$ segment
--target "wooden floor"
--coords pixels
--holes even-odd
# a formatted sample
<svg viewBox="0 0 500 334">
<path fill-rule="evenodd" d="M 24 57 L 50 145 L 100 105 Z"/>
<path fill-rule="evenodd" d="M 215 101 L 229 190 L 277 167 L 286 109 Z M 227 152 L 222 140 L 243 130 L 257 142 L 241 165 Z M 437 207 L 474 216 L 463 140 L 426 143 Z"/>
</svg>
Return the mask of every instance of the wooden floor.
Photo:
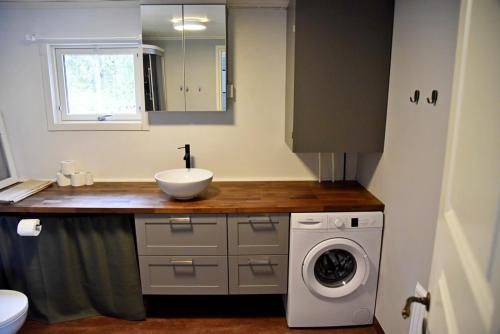
<svg viewBox="0 0 500 334">
<path fill-rule="evenodd" d="M 288 329 L 280 296 L 178 296 L 161 297 L 155 296 L 146 298 L 147 321 L 130 321 L 100 316 L 48 325 L 33 321 L 27 321 L 19 333 L 83 333 L 87 334 L 98 333 L 110 334 L 115 333 L 199 333 L 205 334 L 218 333 L 244 333 L 248 334 L 267 333 L 277 333 L 362 334 L 378 334 L 373 326 L 351 327 L 320 329 Z"/>
</svg>

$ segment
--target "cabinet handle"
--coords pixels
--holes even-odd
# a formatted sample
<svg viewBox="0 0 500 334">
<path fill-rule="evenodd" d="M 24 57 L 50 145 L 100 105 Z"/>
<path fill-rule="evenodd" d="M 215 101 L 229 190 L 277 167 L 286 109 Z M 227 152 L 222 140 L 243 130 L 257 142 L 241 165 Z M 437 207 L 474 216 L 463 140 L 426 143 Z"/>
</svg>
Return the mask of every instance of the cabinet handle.
<svg viewBox="0 0 500 334">
<path fill-rule="evenodd" d="M 262 216 L 264 217 L 249 217 L 248 221 L 250 224 L 255 223 L 270 223 L 272 222 L 271 217 L 267 216 Z"/>
<path fill-rule="evenodd" d="M 175 218 L 170 218 L 168 219 L 168 223 L 175 224 L 191 224 L 191 218 L 189 217 L 179 217 Z"/>
<path fill-rule="evenodd" d="M 248 265 L 252 266 L 257 265 L 271 265 L 271 263 L 270 259 L 249 259 L 248 261 Z"/>
<path fill-rule="evenodd" d="M 171 264 L 175 266 L 193 266 L 194 264 L 193 260 L 171 260 L 170 263 Z"/>
</svg>

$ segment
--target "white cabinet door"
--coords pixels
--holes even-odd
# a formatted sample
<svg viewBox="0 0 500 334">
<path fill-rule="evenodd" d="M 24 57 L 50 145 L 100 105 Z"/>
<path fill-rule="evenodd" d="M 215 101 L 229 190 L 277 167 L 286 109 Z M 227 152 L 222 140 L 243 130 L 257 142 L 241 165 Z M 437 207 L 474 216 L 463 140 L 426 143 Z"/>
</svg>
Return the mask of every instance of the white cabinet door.
<svg viewBox="0 0 500 334">
<path fill-rule="evenodd" d="M 445 167 L 430 281 L 431 301 L 428 332 L 435 334 L 448 333 L 500 333 L 500 206 L 500 65 L 500 4 L 498 0 L 462 0 L 461 8 L 454 81 Z"/>
</svg>

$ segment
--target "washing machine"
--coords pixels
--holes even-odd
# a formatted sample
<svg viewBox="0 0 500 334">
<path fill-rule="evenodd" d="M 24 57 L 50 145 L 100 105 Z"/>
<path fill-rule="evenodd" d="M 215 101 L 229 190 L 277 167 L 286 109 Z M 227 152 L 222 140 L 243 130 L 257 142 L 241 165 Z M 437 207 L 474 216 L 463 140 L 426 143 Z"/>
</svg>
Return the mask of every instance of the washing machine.
<svg viewBox="0 0 500 334">
<path fill-rule="evenodd" d="M 383 212 L 341 212 L 339 213 L 295 213 L 291 215 L 289 263 L 288 294 L 285 299 L 287 323 L 289 327 L 313 327 L 348 326 L 372 324 L 373 320 L 376 297 L 383 225 Z"/>
</svg>

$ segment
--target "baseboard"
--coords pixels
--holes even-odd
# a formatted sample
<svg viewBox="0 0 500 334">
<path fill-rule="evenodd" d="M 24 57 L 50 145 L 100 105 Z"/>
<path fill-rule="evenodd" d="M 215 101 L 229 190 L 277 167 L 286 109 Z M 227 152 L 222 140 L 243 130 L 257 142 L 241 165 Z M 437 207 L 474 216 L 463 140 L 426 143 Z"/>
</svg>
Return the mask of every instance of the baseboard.
<svg viewBox="0 0 500 334">
<path fill-rule="evenodd" d="M 385 332 L 379 322 L 376 317 L 374 317 L 374 321 L 373 326 L 377 334 L 385 334 Z"/>
</svg>

